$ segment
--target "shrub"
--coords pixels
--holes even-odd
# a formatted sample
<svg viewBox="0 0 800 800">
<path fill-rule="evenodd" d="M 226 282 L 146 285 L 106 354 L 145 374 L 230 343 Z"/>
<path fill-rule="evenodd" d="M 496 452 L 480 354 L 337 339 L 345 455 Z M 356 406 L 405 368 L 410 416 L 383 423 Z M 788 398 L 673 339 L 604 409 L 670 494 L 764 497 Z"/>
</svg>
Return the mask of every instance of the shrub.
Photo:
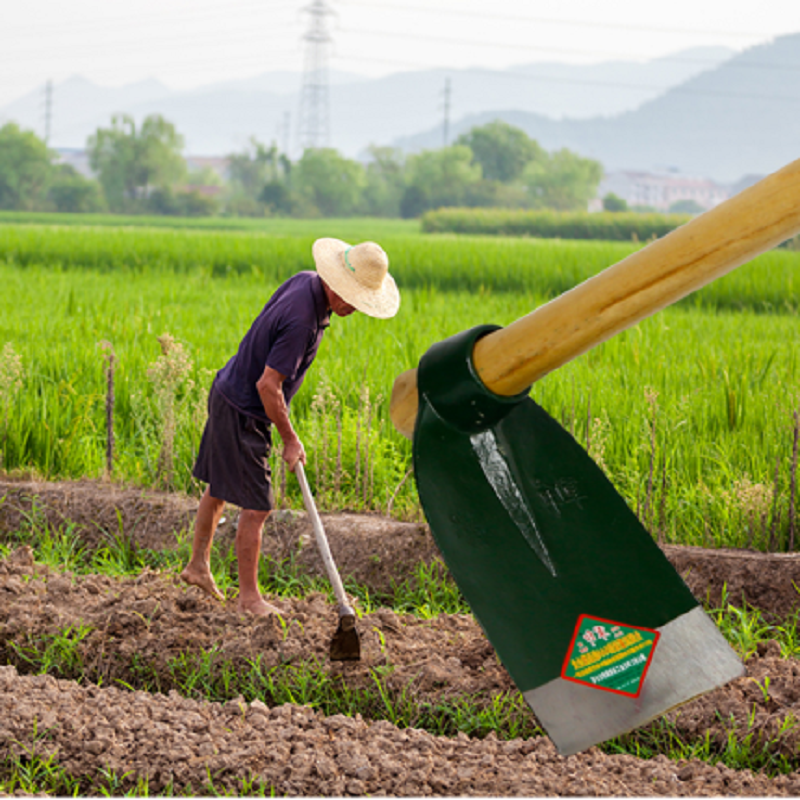
<svg viewBox="0 0 800 800">
<path fill-rule="evenodd" d="M 622 212 L 628 210 L 628 205 L 626 200 L 613 193 L 609 193 L 603 198 L 602 202 L 604 211 L 611 212 Z"/>
<path fill-rule="evenodd" d="M 598 213 L 576 212 L 532 211 L 501 209 L 475 209 L 449 208 L 426 212 L 421 219 L 422 231 L 429 233 L 453 233 L 483 235 L 526 236 L 542 238 L 591 239 L 623 241 L 644 241 L 663 236 L 690 220 L 690 216 L 673 214 L 643 214 L 619 212 L 606 212 Z"/>
</svg>

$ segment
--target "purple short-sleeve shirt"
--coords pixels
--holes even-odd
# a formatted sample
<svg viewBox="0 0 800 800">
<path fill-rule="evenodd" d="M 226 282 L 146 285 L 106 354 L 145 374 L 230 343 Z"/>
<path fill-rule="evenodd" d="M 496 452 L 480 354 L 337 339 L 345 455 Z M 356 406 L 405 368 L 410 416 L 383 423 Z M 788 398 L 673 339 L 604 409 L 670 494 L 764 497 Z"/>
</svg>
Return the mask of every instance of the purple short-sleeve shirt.
<svg viewBox="0 0 800 800">
<path fill-rule="evenodd" d="M 217 374 L 214 386 L 230 404 L 246 415 L 269 421 L 255 385 L 267 366 L 285 376 L 283 390 L 287 405 L 299 388 L 314 358 L 323 335 L 330 322 L 330 314 L 322 281 L 317 272 L 297 273 L 279 287 L 264 307 L 241 342 L 237 352 Z"/>
</svg>

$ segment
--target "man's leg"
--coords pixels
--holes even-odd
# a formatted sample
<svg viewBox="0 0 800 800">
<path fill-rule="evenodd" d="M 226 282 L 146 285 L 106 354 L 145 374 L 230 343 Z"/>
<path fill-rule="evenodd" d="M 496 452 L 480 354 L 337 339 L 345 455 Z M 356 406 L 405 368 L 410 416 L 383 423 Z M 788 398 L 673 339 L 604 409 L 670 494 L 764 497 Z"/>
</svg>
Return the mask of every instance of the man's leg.
<svg viewBox="0 0 800 800">
<path fill-rule="evenodd" d="M 279 613 L 277 609 L 263 600 L 258 587 L 258 569 L 264 523 L 271 512 L 246 510 L 240 512 L 236 541 L 236 551 L 238 563 L 239 587 L 238 611 L 263 616 L 274 613 Z"/>
<path fill-rule="evenodd" d="M 213 597 L 224 601 L 224 597 L 217 587 L 210 569 L 210 558 L 214 535 L 225 507 L 225 501 L 211 496 L 208 487 L 201 499 L 196 518 L 191 559 L 181 574 L 181 578 L 187 583 L 198 587 Z"/>
</svg>

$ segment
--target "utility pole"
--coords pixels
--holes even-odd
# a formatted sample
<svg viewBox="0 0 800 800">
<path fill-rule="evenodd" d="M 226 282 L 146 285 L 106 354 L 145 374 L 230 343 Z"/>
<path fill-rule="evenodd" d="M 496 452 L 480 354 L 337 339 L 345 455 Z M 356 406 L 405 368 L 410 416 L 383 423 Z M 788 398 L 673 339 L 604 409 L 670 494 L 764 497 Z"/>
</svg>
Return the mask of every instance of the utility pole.
<svg viewBox="0 0 800 800">
<path fill-rule="evenodd" d="M 443 146 L 447 148 L 449 141 L 449 117 L 450 109 L 451 87 L 450 78 L 445 79 L 444 97 L 443 110 L 444 108 L 443 127 Z"/>
<path fill-rule="evenodd" d="M 328 56 L 329 45 L 332 40 L 327 27 L 327 18 L 335 13 L 325 0 L 312 0 L 311 4 L 302 10 L 310 15 L 309 27 L 303 38 L 305 43 L 303 81 L 301 93 L 300 121 L 298 128 L 298 137 L 300 149 L 324 147 L 328 145 L 329 135 Z"/>
<path fill-rule="evenodd" d="M 290 128 L 291 114 L 289 111 L 285 111 L 284 115 L 282 133 L 282 143 L 283 151 L 286 156 L 290 156 L 290 148 L 291 144 L 290 139 Z"/>
<path fill-rule="evenodd" d="M 285 111 L 281 120 L 276 125 L 276 133 L 274 141 L 284 154 L 289 154 L 290 140 L 289 136 L 290 128 L 290 121 L 291 115 L 289 111 Z"/>
<path fill-rule="evenodd" d="M 52 112 L 53 86 L 52 80 L 47 80 L 45 87 L 45 126 L 44 140 L 46 144 L 49 144 L 51 133 Z"/>
</svg>

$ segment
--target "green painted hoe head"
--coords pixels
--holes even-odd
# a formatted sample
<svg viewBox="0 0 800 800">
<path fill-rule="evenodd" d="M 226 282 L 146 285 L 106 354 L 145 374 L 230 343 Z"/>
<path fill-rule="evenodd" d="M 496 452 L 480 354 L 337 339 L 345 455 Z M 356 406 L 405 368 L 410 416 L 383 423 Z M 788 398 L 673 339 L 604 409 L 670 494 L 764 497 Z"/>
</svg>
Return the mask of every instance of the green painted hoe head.
<svg viewBox="0 0 800 800">
<path fill-rule="evenodd" d="M 476 340 L 497 328 L 483 325 L 432 346 L 420 362 L 417 379 L 419 403 L 413 443 L 414 468 L 421 502 L 438 546 L 457 583 L 509 673 L 560 752 L 566 756 L 636 728 L 676 706 L 744 674 L 743 665 L 634 514 L 603 473 L 571 435 L 524 393 L 504 398 L 490 392 L 477 377 L 471 357 Z"/>
</svg>

